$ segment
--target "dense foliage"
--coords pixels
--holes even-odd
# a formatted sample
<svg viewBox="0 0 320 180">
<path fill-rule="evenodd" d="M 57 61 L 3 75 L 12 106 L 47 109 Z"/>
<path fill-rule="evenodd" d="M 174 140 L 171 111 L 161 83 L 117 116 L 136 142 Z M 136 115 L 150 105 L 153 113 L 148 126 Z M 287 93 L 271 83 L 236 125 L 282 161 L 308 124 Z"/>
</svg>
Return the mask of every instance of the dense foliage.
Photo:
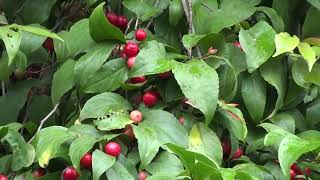
<svg viewBox="0 0 320 180">
<path fill-rule="evenodd" d="M 127 180 L 131 179 L 166 180 L 176 179 L 213 180 L 269 180 L 320 179 L 320 174 L 320 88 L 320 65 L 316 62 L 320 55 L 320 0 L 110 0 L 105 2 L 101 0 L 0 0 L 0 79 L 1 83 L 0 110 L 0 179 L 82 180 L 91 179 Z"/>
</svg>

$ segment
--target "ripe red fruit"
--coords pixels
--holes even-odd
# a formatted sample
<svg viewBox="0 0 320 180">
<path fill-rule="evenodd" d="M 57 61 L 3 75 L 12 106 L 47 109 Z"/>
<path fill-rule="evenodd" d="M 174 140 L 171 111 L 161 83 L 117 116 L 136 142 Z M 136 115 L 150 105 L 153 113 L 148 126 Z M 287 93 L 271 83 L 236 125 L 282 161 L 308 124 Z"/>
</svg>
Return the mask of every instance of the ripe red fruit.
<svg viewBox="0 0 320 180">
<path fill-rule="evenodd" d="M 105 153 L 115 157 L 118 157 L 121 153 L 121 148 L 119 144 L 115 142 L 110 142 L 106 144 L 105 147 Z"/>
<path fill-rule="evenodd" d="M 43 47 L 49 51 L 50 52 L 52 52 L 54 50 L 54 46 L 53 39 L 52 38 L 48 38 L 44 41 L 43 46 Z"/>
<path fill-rule="evenodd" d="M 36 169 L 32 171 L 32 174 L 35 179 L 37 179 L 45 175 L 45 170 L 40 168 L 38 169 Z"/>
<path fill-rule="evenodd" d="M 75 169 L 74 167 L 66 167 L 62 173 L 63 179 L 64 180 L 75 180 L 77 179 L 79 175 Z"/>
<path fill-rule="evenodd" d="M 303 173 L 296 163 L 295 163 L 291 165 L 290 169 L 294 170 L 297 175 L 303 175 Z"/>
<path fill-rule="evenodd" d="M 290 180 L 295 180 L 296 173 L 295 172 L 293 169 L 290 169 Z"/>
<path fill-rule="evenodd" d="M 143 96 L 143 103 L 147 106 L 154 106 L 158 101 L 158 96 L 155 92 L 151 91 L 146 92 Z"/>
<path fill-rule="evenodd" d="M 88 169 L 92 169 L 92 154 L 89 152 L 88 152 L 81 158 L 80 163 L 81 167 Z"/>
<path fill-rule="evenodd" d="M 147 32 L 145 30 L 141 29 L 137 29 L 135 32 L 135 36 L 136 40 L 140 41 L 144 41 L 147 37 Z"/>
<path fill-rule="evenodd" d="M 130 78 L 130 81 L 129 82 L 134 84 L 138 83 L 142 83 L 146 81 L 146 77 L 142 76 L 140 77 L 136 77 Z"/>
<path fill-rule="evenodd" d="M 142 121 L 142 117 L 143 117 L 141 112 L 137 110 L 135 110 L 130 113 L 130 118 L 133 122 L 134 120 L 134 123 L 138 124 L 139 123 Z"/>
<path fill-rule="evenodd" d="M 147 178 L 147 173 L 145 171 L 141 171 L 140 173 L 139 171 L 139 180 L 146 180 Z"/>
<path fill-rule="evenodd" d="M 128 58 L 127 62 L 127 66 L 130 70 L 133 66 L 135 62 L 136 58 L 137 57 L 130 57 L 131 58 Z"/>
<path fill-rule="evenodd" d="M 310 176 L 311 174 L 311 168 L 307 168 L 309 167 L 305 168 L 305 172 L 306 176 Z"/>
<path fill-rule="evenodd" d="M 8 180 L 8 177 L 6 175 L 2 174 L 0 174 L 0 180 Z"/>
<path fill-rule="evenodd" d="M 243 150 L 239 147 L 234 154 L 232 158 L 233 159 L 237 159 L 241 157 L 243 153 Z"/>
<path fill-rule="evenodd" d="M 127 17 L 123 16 L 118 16 L 117 19 L 118 22 L 117 23 L 118 27 L 124 29 L 127 27 L 128 21 Z"/>
<path fill-rule="evenodd" d="M 242 49 L 241 45 L 239 41 L 237 41 L 233 43 L 233 45 L 241 49 L 242 51 Z"/>
<path fill-rule="evenodd" d="M 166 71 L 168 72 L 160 73 L 158 74 L 159 78 L 163 80 L 168 79 L 171 75 L 172 74 L 171 71 Z"/>
<path fill-rule="evenodd" d="M 108 20 L 112 25 L 117 26 L 118 24 L 118 16 L 113 12 L 108 12 L 106 15 L 106 16 Z"/>
<path fill-rule="evenodd" d="M 127 57 L 134 57 L 139 53 L 139 49 L 138 45 L 134 42 L 127 42 L 127 44 L 125 46 L 123 51 Z"/>
<path fill-rule="evenodd" d="M 221 144 L 223 151 L 224 156 L 227 157 L 230 155 L 231 151 L 231 146 L 229 142 L 227 140 L 223 139 L 221 142 Z"/>
<path fill-rule="evenodd" d="M 183 116 L 182 116 L 178 118 L 180 119 L 179 120 L 180 124 L 184 125 L 184 122 L 185 120 Z"/>
</svg>

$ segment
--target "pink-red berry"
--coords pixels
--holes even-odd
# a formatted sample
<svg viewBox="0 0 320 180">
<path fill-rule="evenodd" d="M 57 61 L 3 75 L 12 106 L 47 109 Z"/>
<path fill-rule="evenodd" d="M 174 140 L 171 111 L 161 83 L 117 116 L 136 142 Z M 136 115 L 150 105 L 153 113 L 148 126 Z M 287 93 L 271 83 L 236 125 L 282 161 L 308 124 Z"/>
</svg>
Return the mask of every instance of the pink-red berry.
<svg viewBox="0 0 320 180">
<path fill-rule="evenodd" d="M 232 44 L 237 47 L 242 50 L 242 49 L 241 45 L 239 41 L 237 41 Z"/>
<path fill-rule="evenodd" d="M 117 22 L 118 20 L 117 24 L 119 28 L 125 29 L 127 27 L 128 21 L 127 17 L 123 16 L 118 16 L 117 19 L 118 19 Z"/>
<path fill-rule="evenodd" d="M 180 123 L 180 124 L 184 125 L 185 120 L 183 116 L 180 116 L 182 117 L 178 117 L 180 118 L 178 119 Z"/>
<path fill-rule="evenodd" d="M 143 102 L 145 105 L 151 107 L 149 106 L 154 106 L 158 101 L 158 96 L 155 92 L 151 91 L 146 92 L 143 96 Z"/>
<path fill-rule="evenodd" d="M 110 142 L 106 144 L 105 147 L 105 153 L 112 156 L 117 157 L 121 154 L 121 147 L 118 143 L 114 142 Z"/>
<path fill-rule="evenodd" d="M 290 180 L 295 180 L 296 173 L 295 172 L 293 169 L 290 169 Z"/>
<path fill-rule="evenodd" d="M 118 16 L 113 12 L 108 12 L 106 15 L 106 16 L 108 20 L 112 25 L 117 26 L 118 24 Z"/>
<path fill-rule="evenodd" d="M 130 70 L 132 68 L 135 62 L 136 58 L 137 57 L 129 57 L 127 61 L 127 66 Z"/>
<path fill-rule="evenodd" d="M 66 167 L 62 173 L 63 179 L 64 180 L 77 180 L 77 179 L 79 175 L 74 167 L 67 167 L 67 169 Z"/>
<path fill-rule="evenodd" d="M 8 180 L 8 177 L 6 175 L 2 174 L 0 174 L 0 180 Z"/>
<path fill-rule="evenodd" d="M 54 51 L 54 46 L 53 39 L 52 38 L 48 38 L 44 41 L 43 46 L 43 47 L 49 51 L 50 52 Z"/>
<path fill-rule="evenodd" d="M 240 158 L 243 154 L 243 150 L 239 147 L 234 154 L 232 158 L 232 159 L 236 159 Z"/>
<path fill-rule="evenodd" d="M 129 58 L 131 57 L 135 57 L 139 52 L 139 46 L 134 42 L 127 42 L 125 46 L 124 47 L 123 51 L 125 55 Z"/>
<path fill-rule="evenodd" d="M 141 171 L 140 173 L 139 171 L 139 180 L 146 180 L 147 178 L 147 173 L 145 171 Z"/>
<path fill-rule="evenodd" d="M 141 29 L 137 29 L 135 32 L 135 36 L 136 40 L 140 41 L 144 41 L 147 37 L 147 32 L 145 30 Z"/>
<path fill-rule="evenodd" d="M 92 169 L 92 154 L 89 152 L 88 152 L 81 158 L 80 163 L 81 167 L 91 170 L 89 169 Z"/>
<path fill-rule="evenodd" d="M 146 81 L 146 77 L 142 76 L 140 77 L 136 77 L 130 78 L 129 82 L 135 84 L 140 83 L 144 83 Z"/>
<path fill-rule="evenodd" d="M 159 78 L 163 80 L 168 79 L 171 75 L 172 74 L 171 71 L 166 71 L 168 72 L 160 73 L 158 74 Z"/>
<path fill-rule="evenodd" d="M 306 176 L 310 177 L 309 176 L 311 175 L 311 168 L 307 167 L 306 169 L 305 167 L 305 172 Z"/>
<path fill-rule="evenodd" d="M 45 175 L 45 170 L 40 168 L 38 169 L 36 169 L 32 171 L 32 174 L 35 179 L 39 179 L 41 177 Z"/>
<path fill-rule="evenodd" d="M 130 118 L 133 122 L 137 124 L 141 122 L 143 117 L 141 112 L 137 110 L 135 110 L 130 113 Z"/>
</svg>

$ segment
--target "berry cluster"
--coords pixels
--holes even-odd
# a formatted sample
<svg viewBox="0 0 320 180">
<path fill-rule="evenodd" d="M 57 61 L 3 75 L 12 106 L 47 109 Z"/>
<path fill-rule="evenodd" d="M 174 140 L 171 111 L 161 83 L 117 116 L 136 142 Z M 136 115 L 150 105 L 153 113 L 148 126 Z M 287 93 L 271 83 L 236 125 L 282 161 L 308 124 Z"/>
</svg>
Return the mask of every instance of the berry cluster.
<svg viewBox="0 0 320 180">
<path fill-rule="evenodd" d="M 128 20 L 126 16 L 121 15 L 117 15 L 117 14 L 113 12 L 109 12 L 105 14 L 107 15 L 106 16 L 109 22 L 113 25 L 121 29 L 125 29 L 126 28 L 128 24 Z"/>
</svg>

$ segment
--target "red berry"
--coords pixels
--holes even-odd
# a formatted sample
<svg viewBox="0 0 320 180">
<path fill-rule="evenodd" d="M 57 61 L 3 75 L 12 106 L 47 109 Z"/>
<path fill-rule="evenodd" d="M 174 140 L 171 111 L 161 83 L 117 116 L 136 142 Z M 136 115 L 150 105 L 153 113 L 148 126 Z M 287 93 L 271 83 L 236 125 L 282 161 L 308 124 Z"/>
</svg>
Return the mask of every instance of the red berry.
<svg viewBox="0 0 320 180">
<path fill-rule="evenodd" d="M 135 110 L 130 113 L 130 118 L 133 122 L 134 120 L 134 123 L 138 124 L 139 123 L 142 121 L 142 113 L 140 111 L 136 110 Z"/>
<path fill-rule="evenodd" d="M 118 16 L 117 20 L 118 18 L 118 27 L 124 29 L 127 27 L 128 21 L 127 17 L 123 16 Z"/>
<path fill-rule="evenodd" d="M 147 106 L 153 106 L 157 103 L 158 99 L 158 95 L 154 92 L 153 91 L 150 91 L 146 92 L 143 96 L 143 103 Z"/>
<path fill-rule="evenodd" d="M 147 173 L 145 171 L 141 171 L 140 173 L 139 171 L 139 180 L 146 180 L 147 178 Z"/>
<path fill-rule="evenodd" d="M 306 176 L 310 176 L 311 174 L 311 168 L 307 167 L 306 169 L 305 167 L 305 172 Z"/>
<path fill-rule="evenodd" d="M 133 66 L 135 62 L 136 58 L 137 57 L 130 57 L 131 58 L 128 58 L 127 62 L 127 66 L 130 70 Z"/>
<path fill-rule="evenodd" d="M 63 179 L 64 180 L 75 180 L 77 179 L 79 175 L 75 169 L 74 167 L 67 167 L 67 169 L 66 167 L 62 173 Z"/>
<path fill-rule="evenodd" d="M 160 73 L 158 74 L 159 78 L 163 80 L 168 79 L 171 75 L 172 74 L 171 71 L 166 71 L 168 72 Z"/>
<path fill-rule="evenodd" d="M 135 36 L 136 40 L 140 41 L 144 41 L 145 40 L 147 36 L 147 32 L 145 30 L 141 29 L 137 29 L 135 32 Z"/>
<path fill-rule="evenodd" d="M 126 125 L 125 130 L 124 128 L 123 134 L 127 135 L 132 141 L 133 139 L 134 141 L 135 137 L 132 126 L 128 125 Z"/>
<path fill-rule="evenodd" d="M 106 15 L 106 16 L 108 20 L 112 25 L 117 26 L 118 24 L 118 16 L 113 12 L 108 12 Z"/>
<path fill-rule="evenodd" d="M 296 173 L 295 172 L 293 169 L 290 169 L 290 180 L 295 180 Z"/>
<path fill-rule="evenodd" d="M 127 57 L 134 57 L 139 53 L 139 49 L 138 45 L 134 42 L 127 42 L 127 44 L 125 46 L 123 51 Z"/>
<path fill-rule="evenodd" d="M 2 174 L 0 174 L 0 180 L 8 180 L 8 177 L 6 175 Z"/>
<path fill-rule="evenodd" d="M 221 144 L 223 151 L 224 156 L 227 157 L 230 155 L 231 151 L 231 146 L 229 142 L 227 140 L 223 139 L 221 142 Z"/>
<path fill-rule="evenodd" d="M 138 83 L 142 83 L 146 81 L 146 77 L 142 76 L 140 77 L 136 77 L 130 78 L 130 81 L 129 82 L 134 84 Z"/>
<path fill-rule="evenodd" d="M 234 154 L 232 158 L 233 159 L 237 159 L 241 157 L 243 153 L 243 150 L 239 147 Z"/>
<path fill-rule="evenodd" d="M 106 144 L 105 147 L 105 153 L 115 157 L 118 157 L 121 153 L 121 148 L 119 144 L 115 142 L 110 142 Z"/>
<path fill-rule="evenodd" d="M 38 169 L 36 169 L 32 171 L 33 176 L 36 180 L 37 179 L 45 175 L 45 170 L 40 168 Z"/>
<path fill-rule="evenodd" d="M 180 119 L 179 120 L 180 124 L 184 125 L 184 122 L 185 120 L 183 116 L 182 116 L 178 118 Z"/>
<path fill-rule="evenodd" d="M 241 45 L 239 41 L 237 41 L 233 43 L 233 45 L 241 49 L 242 51 L 242 49 Z"/>
<path fill-rule="evenodd" d="M 119 55 L 120 55 L 121 58 L 126 59 L 127 57 L 123 50 L 122 50 Z"/>
<path fill-rule="evenodd" d="M 43 47 L 49 51 L 50 52 L 54 51 L 54 46 L 53 39 L 52 38 L 48 38 L 44 41 L 43 46 Z"/>
<path fill-rule="evenodd" d="M 89 152 L 88 152 L 81 158 L 80 163 L 81 167 L 88 169 L 92 169 L 92 154 Z"/>
</svg>

